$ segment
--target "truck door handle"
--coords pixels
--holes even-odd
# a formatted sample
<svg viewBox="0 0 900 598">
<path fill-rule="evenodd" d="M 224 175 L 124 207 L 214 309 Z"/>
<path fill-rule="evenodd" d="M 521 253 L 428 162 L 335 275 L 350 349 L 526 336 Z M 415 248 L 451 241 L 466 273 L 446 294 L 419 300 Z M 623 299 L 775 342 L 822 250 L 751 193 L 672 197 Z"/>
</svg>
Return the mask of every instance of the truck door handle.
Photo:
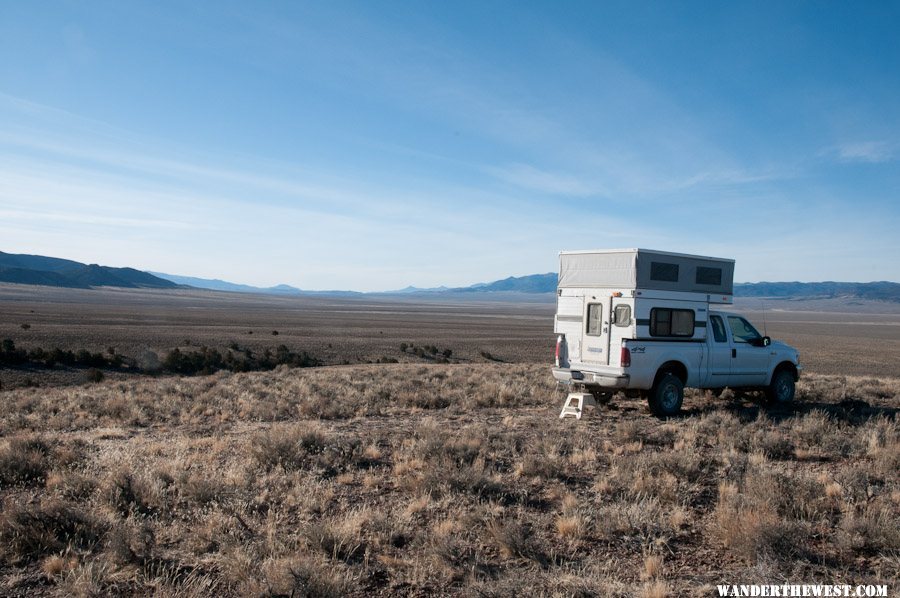
<svg viewBox="0 0 900 598">
<path fill-rule="evenodd" d="M 732 348 L 732 358 L 736 358 L 737 354 L 736 348 Z"/>
</svg>

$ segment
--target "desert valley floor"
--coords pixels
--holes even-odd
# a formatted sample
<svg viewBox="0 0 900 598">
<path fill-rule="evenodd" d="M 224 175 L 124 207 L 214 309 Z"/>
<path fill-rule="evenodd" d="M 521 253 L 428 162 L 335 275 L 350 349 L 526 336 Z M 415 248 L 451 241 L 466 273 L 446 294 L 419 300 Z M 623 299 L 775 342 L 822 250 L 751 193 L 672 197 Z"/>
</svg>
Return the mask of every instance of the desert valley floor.
<svg viewBox="0 0 900 598">
<path fill-rule="evenodd" d="M 10 338 L 17 347 L 109 351 L 128 356 L 234 345 L 260 352 L 279 344 L 314 355 L 324 366 L 182 377 L 105 372 L 100 382 L 86 382 L 79 368 L 0 368 L 0 595 L 315 596 L 341 595 L 642 596 L 712 595 L 721 583 L 883 583 L 897 593 L 900 567 L 900 315 L 893 306 L 766 305 L 766 332 L 799 347 L 806 370 L 793 405 L 775 409 L 751 394 L 688 392 L 684 415 L 664 421 L 651 416 L 643 402 L 618 397 L 577 421 L 556 419 L 562 398 L 547 370 L 553 348 L 552 301 L 384 298 L 271 297 L 204 292 L 80 291 L 1 285 L 0 339 Z M 762 327 L 762 311 L 748 301 L 751 319 Z"/>
</svg>

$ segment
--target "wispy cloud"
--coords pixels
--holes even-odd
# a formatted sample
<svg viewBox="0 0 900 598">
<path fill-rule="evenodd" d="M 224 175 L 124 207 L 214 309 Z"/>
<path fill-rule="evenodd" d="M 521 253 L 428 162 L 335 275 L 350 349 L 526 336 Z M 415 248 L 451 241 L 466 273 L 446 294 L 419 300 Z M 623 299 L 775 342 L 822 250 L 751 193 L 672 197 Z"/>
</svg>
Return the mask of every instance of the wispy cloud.
<svg viewBox="0 0 900 598">
<path fill-rule="evenodd" d="M 115 217 L 77 213 L 73 212 L 55 211 L 51 213 L 44 211 L 35 211 L 0 209 L 0 217 L 9 221 L 60 222 L 93 225 L 108 227 L 121 227 L 138 229 L 151 228 L 158 228 L 178 230 L 189 230 L 193 227 L 186 222 L 171 220 L 161 220 L 142 218 Z"/>
<path fill-rule="evenodd" d="M 897 145 L 884 141 L 858 141 L 856 142 L 850 142 L 839 145 L 836 149 L 836 154 L 841 161 L 850 162 L 883 163 L 894 160 L 897 157 L 898 149 Z"/>
<path fill-rule="evenodd" d="M 291 46 L 290 39 L 315 40 L 320 52 L 324 48 L 341 73 L 343 85 L 347 79 L 413 114 L 448 123 L 480 143 L 479 149 L 488 148 L 508 158 L 469 166 L 496 179 L 539 194 L 576 197 L 599 195 L 638 196 L 651 201 L 655 195 L 686 189 L 752 184 L 785 176 L 784 170 L 744 163 L 729 147 L 723 146 L 709 128 L 664 89 L 616 57 L 558 31 L 549 23 L 542 28 L 544 50 L 561 65 L 578 64 L 574 71 L 563 66 L 538 88 L 530 85 L 532 65 L 505 65 L 460 46 L 449 47 L 441 37 L 427 38 L 374 20 L 352 19 L 348 30 L 361 44 L 348 39 L 328 39 L 305 23 L 263 20 L 250 18 L 277 47 Z M 307 66 L 308 54 L 270 51 L 282 66 L 297 63 Z M 572 84 L 590 86 L 572 94 Z M 580 102 L 586 93 L 592 98 L 588 106 Z"/>
<path fill-rule="evenodd" d="M 104 124 L 88 121 L 26 101 L 17 104 L 31 116 L 0 132 L 0 218 L 5 250 L 55 254 L 85 261 L 134 266 L 191 275 L 227 277 L 261 285 L 285 282 L 305 288 L 352 288 L 371 291 L 407 285 L 465 284 L 507 275 L 531 273 L 523 264 L 534 263 L 539 270 L 550 269 L 565 227 L 549 222 L 553 205 L 525 204 L 520 197 L 476 186 L 412 176 L 386 182 L 319 172 L 314 174 L 298 167 L 249 157 L 237 168 L 232 157 L 207 154 L 205 159 L 177 159 L 184 149 L 138 142 L 127 132 L 109 131 Z M 609 239 L 625 239 L 640 235 L 647 228 L 587 214 L 584 219 L 610 230 Z M 514 173 L 546 186 L 577 183 L 523 167 Z M 496 252 L 497 242 L 519 248 L 514 252 Z M 228 254 L 227 265 L 219 258 Z"/>
<path fill-rule="evenodd" d="M 500 167 L 489 167 L 485 169 L 489 174 L 513 185 L 534 191 L 555 195 L 581 197 L 600 194 L 603 190 L 593 186 L 576 176 L 568 173 L 547 171 L 525 164 L 515 163 Z"/>
</svg>

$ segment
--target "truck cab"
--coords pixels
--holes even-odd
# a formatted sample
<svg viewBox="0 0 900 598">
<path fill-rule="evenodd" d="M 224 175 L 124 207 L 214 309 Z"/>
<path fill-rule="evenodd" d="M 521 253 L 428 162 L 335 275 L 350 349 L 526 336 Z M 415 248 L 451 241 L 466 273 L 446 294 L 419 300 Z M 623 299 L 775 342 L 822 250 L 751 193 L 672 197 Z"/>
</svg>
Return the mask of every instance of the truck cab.
<svg viewBox="0 0 900 598">
<path fill-rule="evenodd" d="M 783 342 L 773 341 L 760 333 L 745 317 L 735 313 L 716 311 L 711 311 L 709 315 L 708 338 L 708 357 L 703 388 L 722 388 L 763 387 L 768 386 L 773 373 L 772 365 L 787 362 L 797 366 L 799 359 L 797 351 Z"/>
</svg>

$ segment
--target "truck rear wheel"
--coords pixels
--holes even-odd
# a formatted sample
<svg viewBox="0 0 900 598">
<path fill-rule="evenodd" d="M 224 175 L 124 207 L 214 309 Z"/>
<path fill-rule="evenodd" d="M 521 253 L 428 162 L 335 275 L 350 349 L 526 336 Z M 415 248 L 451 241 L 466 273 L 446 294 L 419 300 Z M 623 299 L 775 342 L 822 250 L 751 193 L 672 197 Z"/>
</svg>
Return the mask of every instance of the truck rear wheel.
<svg viewBox="0 0 900 598">
<path fill-rule="evenodd" d="M 769 386 L 766 390 L 767 397 L 770 402 L 777 404 L 786 404 L 793 401 L 795 394 L 795 382 L 793 373 L 786 369 L 779 369 L 773 375 Z"/>
<path fill-rule="evenodd" d="M 656 415 L 661 417 L 668 416 L 673 416 L 679 413 L 683 402 L 684 392 L 684 386 L 681 380 L 676 375 L 667 372 L 661 375 L 650 392 L 648 399 L 650 410 Z"/>
</svg>

